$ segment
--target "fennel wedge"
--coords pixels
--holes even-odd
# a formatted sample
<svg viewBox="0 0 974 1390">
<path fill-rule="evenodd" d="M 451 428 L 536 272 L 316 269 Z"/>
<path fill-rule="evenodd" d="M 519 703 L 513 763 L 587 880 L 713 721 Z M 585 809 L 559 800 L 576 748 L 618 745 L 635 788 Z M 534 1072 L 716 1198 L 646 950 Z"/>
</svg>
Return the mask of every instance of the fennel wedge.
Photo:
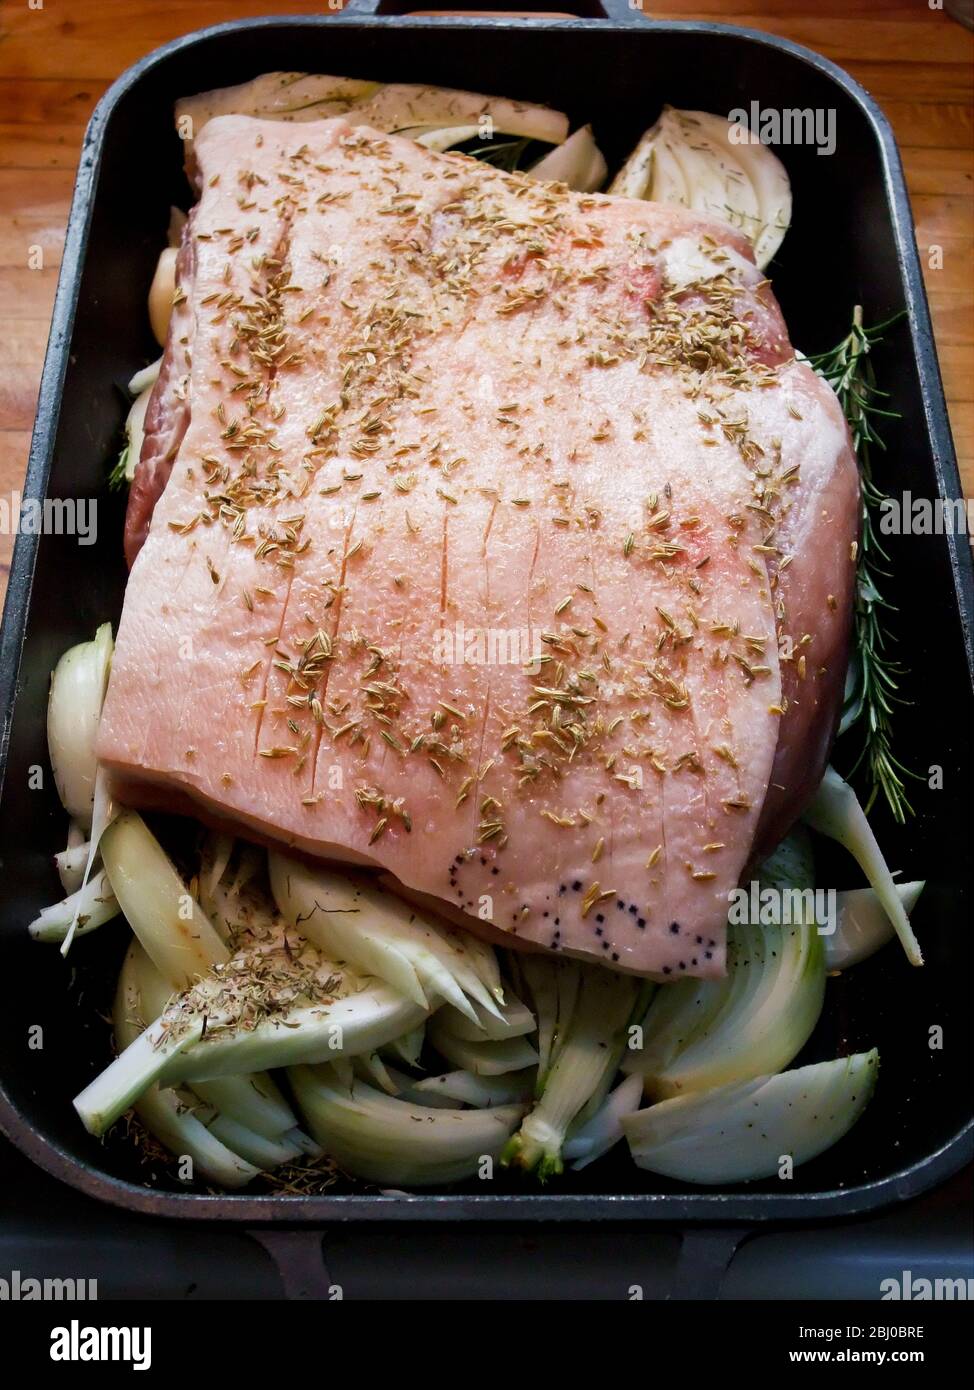
<svg viewBox="0 0 974 1390">
<path fill-rule="evenodd" d="M 776 155 L 744 126 L 707 112 L 679 110 L 665 105 L 657 123 L 646 132 L 609 187 L 610 194 L 678 205 L 718 218 L 736 228 L 752 243 L 756 262 L 762 270 L 774 257 L 790 224 L 792 200 L 788 176 Z"/>
<path fill-rule="evenodd" d="M 809 835 L 800 829 L 785 840 L 759 871 L 761 890 L 770 890 L 772 910 L 778 921 L 767 925 L 748 922 L 728 927 L 728 973 L 722 981 L 683 980 L 659 989 L 643 1024 L 642 1049 L 628 1051 L 622 1069 L 643 1076 L 647 1094 L 656 1099 L 717 1087 L 783 1069 L 794 1059 L 813 1031 L 824 1002 L 826 972 L 824 949 L 811 903 L 814 874 Z"/>
<path fill-rule="evenodd" d="M 138 813 L 125 810 L 103 834 L 100 846 L 106 873 L 125 916 L 161 975 L 176 988 L 186 987 L 216 964 L 227 962 L 230 953 L 196 901 L 188 891 L 173 864 Z"/>
<path fill-rule="evenodd" d="M 215 1111 L 270 1140 L 279 1139 L 297 1126 L 297 1118 L 272 1079 L 264 1073 L 250 1073 L 223 1077 L 207 1082 L 200 1081 L 193 1084 L 192 1092 Z M 155 1019 L 166 1011 L 175 987 L 162 977 L 137 938 L 132 944 L 126 957 L 126 968 L 131 970 L 141 998 L 142 1019 Z"/>
<path fill-rule="evenodd" d="M 663 1101 L 620 1119 L 634 1159 L 638 1167 L 694 1184 L 736 1183 L 770 1177 L 816 1157 L 843 1137 L 862 1113 L 874 1091 L 880 1056 L 874 1051 Z"/>
<path fill-rule="evenodd" d="M 48 749 L 59 797 L 66 811 L 84 830 L 91 830 L 97 764 L 94 747 L 113 654 L 112 627 L 106 623 L 99 627 L 94 640 L 73 646 L 59 659 L 52 676 L 47 718 Z"/>
<path fill-rule="evenodd" d="M 257 1175 L 259 1168 L 232 1149 L 207 1127 L 196 1114 L 192 1096 L 153 1085 L 147 1088 L 134 1102 L 135 1112 L 148 1131 L 173 1154 L 192 1161 L 194 1176 L 202 1176 L 231 1190 L 245 1186 Z M 115 1041 L 121 1055 L 139 1038 L 144 1007 L 136 970 L 136 942 L 130 947 L 120 972 L 113 1013 Z"/>
<path fill-rule="evenodd" d="M 175 1084 L 372 1052 L 416 1025 L 426 1012 L 387 986 L 338 966 L 296 933 L 283 929 L 236 951 L 227 962 L 218 962 L 193 987 L 174 997 L 162 1014 L 75 1100 L 76 1109 L 91 1132 L 102 1134 L 154 1081 Z"/>
<path fill-rule="evenodd" d="M 270 883 L 277 905 L 286 918 L 325 952 L 349 962 L 354 968 L 382 979 L 427 1011 L 443 1000 L 478 1025 L 479 1021 L 474 1003 L 504 1023 L 500 1007 L 475 964 L 483 948 L 464 931 L 435 924 L 400 899 L 384 891 L 364 875 L 338 871 L 322 865 L 313 868 L 273 851 L 269 856 Z"/>
<path fill-rule="evenodd" d="M 910 964 L 918 967 L 923 965 L 922 953 L 884 856 L 853 788 L 830 766 L 826 771 L 819 789 L 804 814 L 804 820 L 814 829 L 840 843 L 856 859 L 892 923 Z"/>
<path fill-rule="evenodd" d="M 897 935 L 894 925 L 874 888 L 864 888 L 837 893 L 836 931 L 825 939 L 826 966 L 831 971 L 842 971 L 868 958 Z M 924 880 L 895 884 L 897 894 L 908 917 L 911 914 L 925 886 Z"/>
<path fill-rule="evenodd" d="M 289 1076 L 298 1103 L 315 1138 L 344 1170 L 355 1176 L 385 1185 L 425 1187 L 492 1173 L 492 1165 L 524 1111 L 522 1106 L 507 1104 L 488 1109 L 461 1110 L 439 1107 L 425 1107 L 394 1098 L 358 1080 L 346 1088 L 329 1067 L 294 1067 Z"/>
<path fill-rule="evenodd" d="M 548 107 L 447 88 L 427 85 L 365 81 L 336 76 L 287 72 L 270 72 L 238 86 L 219 89 L 180 100 L 176 106 L 176 126 L 184 139 L 195 139 L 207 121 L 218 115 L 242 114 L 289 122 L 317 121 L 342 115 L 352 124 L 392 133 L 420 128 L 473 126 L 479 131 L 485 128 L 558 145 L 568 136 L 567 116 Z"/>
<path fill-rule="evenodd" d="M 615 974 L 597 966 L 580 968 L 578 997 L 560 1046 L 543 1082 L 540 1098 L 503 1150 L 502 1163 L 537 1171 L 541 1182 L 563 1171 L 562 1148 L 571 1123 L 589 1107 L 598 1108 L 616 1071 L 626 1040 L 626 1028 L 645 989 L 644 982 L 630 976 Z"/>
</svg>

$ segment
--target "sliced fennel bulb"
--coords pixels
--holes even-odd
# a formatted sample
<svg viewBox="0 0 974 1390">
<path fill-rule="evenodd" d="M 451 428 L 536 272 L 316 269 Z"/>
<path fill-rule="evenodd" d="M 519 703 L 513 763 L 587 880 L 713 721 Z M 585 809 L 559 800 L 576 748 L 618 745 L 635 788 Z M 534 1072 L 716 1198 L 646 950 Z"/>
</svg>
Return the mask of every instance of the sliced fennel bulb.
<svg viewBox="0 0 974 1390">
<path fill-rule="evenodd" d="M 175 248 L 167 247 L 160 254 L 148 297 L 148 311 L 153 334 L 161 347 L 165 345 L 172 314 L 174 297 L 176 286 L 176 264 L 178 252 Z"/>
<path fill-rule="evenodd" d="M 69 895 L 81 888 L 90 851 L 90 844 L 85 837 L 85 833 L 73 820 L 69 826 L 66 848 L 54 856 L 55 865 L 64 891 Z"/>
<path fill-rule="evenodd" d="M 133 402 L 127 415 L 124 428 L 126 441 L 118 466 L 121 476 L 129 485 L 133 480 L 141 455 L 145 432 L 145 420 L 150 398 L 154 387 L 151 385 L 144 388 Z"/>
<path fill-rule="evenodd" d="M 743 233 L 752 243 L 757 266 L 764 269 L 773 258 L 788 228 L 791 215 L 791 190 L 783 165 L 766 145 L 748 140 L 750 132 L 722 117 L 699 111 L 680 111 L 665 106 L 657 124 L 646 132 L 610 186 L 610 194 L 677 205 L 718 218 Z M 732 137 L 739 134 L 746 138 L 739 144 Z"/>
<path fill-rule="evenodd" d="M 227 962 L 230 953 L 197 902 L 193 899 L 169 858 L 137 812 L 125 810 L 102 835 L 101 850 L 105 870 L 126 918 L 159 972 L 175 989 L 187 986 L 217 963 Z"/>
<path fill-rule="evenodd" d="M 426 1030 L 429 1041 L 445 1060 L 455 1067 L 470 1071 L 479 1076 L 499 1076 L 537 1066 L 538 1053 L 526 1036 L 520 1035 L 495 1040 L 484 1037 L 473 1041 L 458 1036 L 444 1010 L 440 1010 L 431 1019 Z"/>
<path fill-rule="evenodd" d="M 393 1039 L 381 1049 L 384 1056 L 394 1058 L 417 1070 L 421 1069 L 421 1056 L 425 1042 L 426 1032 L 426 1020 L 424 1019 L 399 1037 Z"/>
<path fill-rule="evenodd" d="M 132 915 L 146 953 L 166 980 L 182 979 L 198 966 L 205 972 L 192 987 L 174 997 L 155 1021 L 76 1099 L 75 1106 L 91 1133 L 102 1133 L 153 1083 L 207 1082 L 219 1077 L 372 1052 L 415 1027 L 426 1012 L 387 986 L 340 968 L 275 915 L 234 956 L 192 900 L 186 907 L 198 930 L 188 959 L 176 903 L 187 898 L 179 876 L 140 818 L 129 812 L 105 850 L 116 879 L 131 889 Z M 142 902 L 135 885 L 148 881 L 150 889 Z"/>
<path fill-rule="evenodd" d="M 818 791 L 802 817 L 812 828 L 842 844 L 856 859 L 890 919 L 911 965 L 922 966 L 923 956 L 881 850 L 855 793 L 833 768 L 828 767 Z"/>
<path fill-rule="evenodd" d="M 193 1084 L 192 1090 L 180 1091 L 183 1104 L 192 1105 L 197 1119 L 238 1156 L 264 1170 L 294 1159 L 302 1150 L 296 1116 L 270 1077 L 260 1073 L 247 1076 L 226 1076 L 216 1080 Z M 172 991 L 136 937 L 126 953 L 118 983 L 118 1002 L 124 999 L 128 1014 L 123 1024 L 115 1012 L 115 1039 L 121 1049 L 136 1041 L 142 1028 L 140 1020 L 158 1016 L 166 1007 Z"/>
<path fill-rule="evenodd" d="M 378 1051 L 362 1054 L 352 1060 L 352 1076 L 357 1076 L 368 1084 L 373 1084 L 388 1095 L 398 1095 L 401 1087 L 394 1076 L 390 1073 Z"/>
<path fill-rule="evenodd" d="M 473 1004 L 502 1019 L 498 1003 L 471 962 L 473 947 L 467 933 L 428 922 L 413 908 L 364 877 L 319 866 L 313 868 L 273 851 L 268 857 L 271 888 L 282 915 L 327 954 L 349 962 L 356 970 L 382 978 L 425 1011 L 444 1000 L 476 1023 L 480 1022 Z"/>
<path fill-rule="evenodd" d="M 49 753 L 59 797 L 67 813 L 86 831 L 91 829 L 97 767 L 94 746 L 110 669 L 113 647 L 111 624 L 104 624 L 98 628 L 94 640 L 78 644 L 63 654 L 53 672 L 48 706 L 47 729 Z"/>
<path fill-rule="evenodd" d="M 464 1069 L 412 1081 L 405 1088 L 406 1098 L 429 1104 L 436 1102 L 451 1105 L 468 1105 L 478 1109 L 516 1102 L 527 1103 L 533 1095 L 533 1075 L 525 1072 L 513 1072 L 493 1077 L 481 1076 Z"/>
<path fill-rule="evenodd" d="M 64 886 L 74 885 L 66 900 L 41 913 L 30 929 L 36 940 L 61 941 L 61 953 L 66 956 L 80 925 L 88 932 L 115 916 L 118 909 L 111 892 L 106 892 L 100 876 L 92 885 L 90 880 L 98 858 L 102 833 L 115 815 L 106 772 L 98 764 L 95 754 L 96 737 L 114 649 L 111 624 L 102 624 L 91 642 L 79 644 L 64 654 L 53 672 L 47 712 L 47 728 L 49 752 L 60 800 L 72 818 L 71 836 L 80 839 L 88 832 L 83 865 L 79 863 L 83 850 L 77 845 L 58 857 L 57 866 Z"/>
<path fill-rule="evenodd" d="M 141 929 L 129 953 L 146 1020 L 156 1018 L 165 1011 L 173 994 L 187 982 L 183 933 L 187 919 L 196 914 L 182 881 L 147 828 L 136 819 L 122 822 L 122 833 L 112 840 L 111 852 L 127 870 L 127 881 L 144 881 L 147 891 L 145 900 L 140 899 L 133 906 L 133 918 Z M 236 1152 L 264 1167 L 286 1160 L 282 1157 L 272 1160 L 272 1148 L 248 1141 L 231 1143 L 231 1130 L 238 1135 L 250 1132 L 279 1145 L 284 1135 L 293 1134 L 285 1145 L 291 1158 L 301 1150 L 295 1145 L 305 1137 L 295 1132 L 298 1120 L 271 1078 L 264 1073 L 250 1073 L 194 1083 L 193 1093 L 213 1110 L 217 1123 L 208 1124 L 214 1132 L 222 1135 Z M 197 965 L 206 970 L 228 959 L 228 950 L 217 934 L 208 930 L 205 918 L 196 921 L 193 942 Z M 151 941 L 154 957 L 168 973 L 164 975 L 142 945 L 141 936 Z M 269 905 L 265 906 L 264 937 L 273 929 Z"/>
<path fill-rule="evenodd" d="M 607 166 L 592 137 L 590 127 L 584 127 L 553 148 L 528 169 L 518 171 L 533 179 L 562 182 L 577 191 L 592 191 L 600 187 L 606 176 Z M 469 146 L 463 153 L 477 155 L 468 144 L 484 134 L 482 126 L 465 124 L 461 125 L 437 125 L 408 127 L 395 132 L 434 152 L 445 153 L 462 145 Z M 526 138 L 494 124 L 490 129 L 490 137 Z"/>
<path fill-rule="evenodd" d="M 296 1100 L 315 1138 L 347 1173 L 384 1185 L 425 1187 L 476 1176 L 486 1161 L 496 1159 L 523 1112 L 522 1106 L 506 1105 L 490 1109 L 461 1110 L 420 1106 L 391 1097 L 356 1079 L 349 1088 L 338 1079 L 330 1067 L 293 1067 L 289 1074 Z"/>
<path fill-rule="evenodd" d="M 494 948 L 470 931 L 454 930 L 450 938 L 452 944 L 480 980 L 499 1009 L 498 1018 L 502 1015 L 505 998 L 498 955 Z M 414 907 L 407 896 L 403 896 L 402 887 L 392 875 L 383 873 L 378 876 L 378 883 L 383 889 Z"/>
<path fill-rule="evenodd" d="M 605 1099 L 593 1116 L 583 1125 L 571 1131 L 563 1147 L 563 1157 L 570 1161 L 573 1170 L 581 1170 L 604 1155 L 624 1137 L 622 1126 L 622 1117 L 634 1113 L 639 1109 L 642 1095 L 642 1084 L 639 1076 L 630 1076 L 623 1079 Z"/>
<path fill-rule="evenodd" d="M 634 977 L 612 973 L 600 966 L 581 966 L 577 1002 L 552 1065 L 543 1082 L 540 1098 L 503 1151 L 502 1162 L 537 1171 L 542 1182 L 563 1170 L 562 1148 L 571 1123 L 587 1108 L 597 1109 L 614 1075 L 626 1040 L 626 1028 L 645 989 L 644 983 Z"/>
<path fill-rule="evenodd" d="M 292 1006 L 285 1013 L 247 1028 L 237 1027 L 217 1009 L 207 1014 L 193 1012 L 179 1019 L 182 1031 L 177 1031 L 171 1011 L 147 1027 L 140 1037 L 75 1099 L 74 1105 L 87 1129 L 94 1134 L 103 1134 L 153 1082 L 161 1081 L 167 1086 L 254 1071 L 371 1052 L 404 1031 L 420 1013 L 416 1006 L 384 985 L 376 984 L 328 1004 L 318 1003 Z M 208 1024 L 217 1028 L 217 1032 L 205 1031 Z"/>
<path fill-rule="evenodd" d="M 539 1060 L 536 1092 L 540 1095 L 550 1068 L 568 1032 L 578 995 L 582 969 L 579 963 L 569 959 L 528 954 L 517 960 L 516 964 L 532 1002 L 537 1019 Z"/>
<path fill-rule="evenodd" d="M 279 1139 L 298 1124 L 294 1113 L 271 1078 L 264 1073 L 220 1077 L 215 1081 L 193 1083 L 193 1093 L 213 1109 L 268 1139 Z M 127 954 L 125 968 L 130 971 L 141 1000 L 143 1021 L 159 1017 L 165 1010 L 173 994 L 174 984 L 165 980 L 153 964 L 137 937 L 132 943 Z"/>
<path fill-rule="evenodd" d="M 244 1186 L 257 1176 L 258 1168 L 233 1151 L 205 1126 L 194 1112 L 192 1097 L 152 1085 L 135 1101 L 135 1110 L 147 1130 L 174 1154 L 190 1158 L 196 1173 L 231 1190 Z M 116 1043 L 121 1053 L 139 1038 L 143 1005 L 135 976 L 133 953 L 130 948 L 120 973 L 113 1014 Z"/>
<path fill-rule="evenodd" d="M 260 1169 L 227 1146 L 198 1116 L 192 1097 L 177 1090 L 152 1087 L 136 1102 L 135 1111 L 147 1130 L 171 1153 L 192 1160 L 194 1176 L 201 1176 L 229 1190 L 239 1189 L 250 1183 L 258 1174 Z"/>
<path fill-rule="evenodd" d="M 446 1005 L 438 1011 L 437 1018 L 448 1022 L 450 1032 L 459 1039 L 472 1042 L 491 1040 L 497 1041 L 525 1036 L 535 1032 L 537 1025 L 533 1013 L 523 1002 L 509 994 L 506 1002 L 501 1008 L 502 1017 L 498 1018 L 475 1005 L 477 1021 L 473 1021 L 450 1005 Z"/>
<path fill-rule="evenodd" d="M 87 859 L 82 877 L 81 892 L 86 889 L 91 875 L 99 859 L 102 835 L 118 814 L 118 809 L 114 802 L 106 769 L 99 764 L 95 774 L 92 819 Z M 67 955 L 76 933 L 80 916 L 81 901 L 79 897 L 75 911 L 75 915 L 61 945 L 61 956 Z"/>
<path fill-rule="evenodd" d="M 197 1112 L 212 1133 L 242 1158 L 262 1171 L 267 1171 L 296 1159 L 302 1151 L 299 1145 L 287 1138 L 269 1138 L 250 1129 L 232 1115 L 203 1106 Z"/>
<path fill-rule="evenodd" d="M 398 132 L 401 136 L 413 139 L 417 143 L 435 152 L 443 153 L 458 145 L 478 137 L 481 129 L 478 125 L 467 125 L 439 126 L 418 126 L 404 129 Z"/>
<path fill-rule="evenodd" d="M 453 89 L 414 84 L 387 84 L 327 75 L 270 72 L 240 86 L 224 88 L 180 100 L 176 106 L 177 123 L 189 117 L 193 137 L 211 117 L 232 112 L 293 121 L 317 120 L 342 115 L 352 124 L 392 133 L 403 133 L 418 128 L 474 126 L 477 134 L 488 122 L 491 129 L 559 145 L 568 135 L 568 117 L 550 108 Z"/>
<path fill-rule="evenodd" d="M 528 176 L 534 180 L 559 182 L 576 191 L 589 192 L 598 190 L 604 182 L 608 171 L 606 162 L 593 137 L 591 126 L 586 125 L 579 128 L 562 143 L 546 154 L 527 171 Z"/>
<path fill-rule="evenodd" d="M 271 1078 L 262 1073 L 244 1075 L 226 1075 L 209 1082 L 195 1081 L 192 1085 L 192 1092 L 213 1109 L 267 1139 L 276 1140 L 288 1135 L 297 1127 L 297 1118 Z"/>
<path fill-rule="evenodd" d="M 842 1138 L 862 1112 L 874 1091 L 879 1059 L 877 1050 L 770 1076 L 759 1077 L 709 1091 L 668 1099 L 621 1119 L 636 1166 L 690 1183 L 721 1184 L 748 1181 L 777 1175 L 785 1157 L 797 1165 L 814 1158 Z"/>
<path fill-rule="evenodd" d="M 479 131 L 487 121 L 491 130 L 554 144 L 562 143 L 568 135 L 568 120 L 564 114 L 545 107 L 451 89 L 400 84 L 386 84 L 356 105 L 349 115 L 354 124 L 365 124 L 377 129 L 395 132 L 411 127 L 439 124 L 446 126 L 476 125 Z"/>
<path fill-rule="evenodd" d="M 865 960 L 896 936 L 895 927 L 878 896 L 871 887 L 837 893 L 836 929 L 833 934 L 824 938 L 826 966 L 829 971 L 841 971 Z M 911 913 L 925 886 L 925 880 L 895 884 L 897 894 L 907 915 Z"/>
<path fill-rule="evenodd" d="M 804 917 L 788 925 L 735 924 L 728 927 L 728 973 L 723 979 L 710 981 L 683 980 L 659 988 L 643 1024 L 642 1048 L 628 1052 L 622 1069 L 643 1076 L 647 1094 L 656 1099 L 717 1087 L 783 1069 L 794 1059 L 812 1033 L 823 1007 L 826 973 L 822 939 L 809 904 L 796 898 Z M 809 834 L 798 830 L 786 839 L 759 869 L 760 888 L 803 893 L 812 889 L 814 873 Z"/>
<path fill-rule="evenodd" d="M 133 375 L 128 384 L 128 391 L 134 397 L 140 396 L 147 388 L 151 388 L 158 379 L 164 357 L 160 356 L 153 362 L 138 371 Z"/>
<path fill-rule="evenodd" d="M 153 389 L 160 373 L 163 359 L 161 355 L 157 360 L 136 372 L 128 383 L 128 390 L 133 398 L 124 424 L 125 444 L 109 475 L 109 486 L 116 487 L 132 482 L 140 459 L 144 439 L 146 414 Z"/>
<path fill-rule="evenodd" d="M 153 1086 L 135 1103 L 136 1112 L 152 1134 L 179 1156 L 189 1154 L 205 1176 L 216 1176 L 210 1171 L 215 1158 L 225 1169 L 227 1158 L 216 1144 L 216 1140 L 232 1155 L 238 1180 L 230 1183 L 233 1187 L 250 1180 L 246 1168 L 265 1171 L 295 1158 L 303 1151 L 299 1140 L 310 1144 L 296 1129 L 296 1117 L 267 1078 L 268 1093 L 251 1084 L 261 1078 L 229 1077 L 209 1087 L 209 1095 L 195 1085 L 192 1091 L 174 1091 Z M 137 939 L 133 941 L 126 955 L 119 980 L 115 1013 L 116 1041 L 121 1051 L 138 1041 L 142 1020 L 167 1000 L 169 988 L 155 970 Z M 203 1141 L 196 1126 L 203 1125 L 213 1141 Z"/>
<path fill-rule="evenodd" d="M 49 943 L 64 942 L 74 925 L 74 936 L 84 936 L 118 915 L 120 908 L 106 873 L 102 870 L 94 873 L 83 886 L 59 903 L 43 909 L 35 920 L 29 924 L 28 931 L 34 940 Z"/>
</svg>

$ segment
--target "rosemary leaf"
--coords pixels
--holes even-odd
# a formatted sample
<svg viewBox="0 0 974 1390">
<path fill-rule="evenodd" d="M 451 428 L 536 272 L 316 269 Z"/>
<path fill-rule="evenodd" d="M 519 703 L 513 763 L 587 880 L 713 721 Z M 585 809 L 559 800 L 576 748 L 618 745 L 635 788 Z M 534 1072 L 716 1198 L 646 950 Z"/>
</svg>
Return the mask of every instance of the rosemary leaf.
<svg viewBox="0 0 974 1390">
<path fill-rule="evenodd" d="M 532 142 L 527 138 L 489 141 L 485 141 L 478 138 L 459 147 L 463 153 L 510 173 L 518 171 L 522 166 L 522 161 L 526 150 Z"/>
<path fill-rule="evenodd" d="M 108 487 L 113 490 L 119 490 L 129 484 L 127 474 L 130 446 L 127 442 L 108 474 Z"/>
</svg>

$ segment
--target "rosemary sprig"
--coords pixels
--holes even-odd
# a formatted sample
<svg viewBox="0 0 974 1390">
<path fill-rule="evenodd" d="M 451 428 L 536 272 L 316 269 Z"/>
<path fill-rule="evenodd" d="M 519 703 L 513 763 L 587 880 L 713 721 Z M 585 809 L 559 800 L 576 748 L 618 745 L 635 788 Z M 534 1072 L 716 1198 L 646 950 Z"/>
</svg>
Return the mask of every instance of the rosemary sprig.
<svg viewBox="0 0 974 1390">
<path fill-rule="evenodd" d="M 892 752 L 892 730 L 896 705 L 905 703 L 898 688 L 906 667 L 889 656 L 889 646 L 895 639 L 887 626 L 889 614 L 897 611 L 883 595 L 883 582 L 890 577 L 889 557 L 878 537 L 875 518 L 885 495 L 874 480 L 872 450 L 886 448 L 875 426 L 878 420 L 899 418 L 898 413 L 882 407 L 889 394 L 878 388 L 869 354 L 889 328 L 903 316 L 901 312 L 874 327 L 864 327 L 861 306 L 855 306 L 850 333 L 834 349 L 809 358 L 810 365 L 831 385 L 848 420 L 861 478 L 862 522 L 857 561 L 857 579 L 854 614 L 854 646 L 839 734 L 857 728 L 862 743 L 849 775 L 864 765 L 871 784 L 864 809 L 870 810 L 881 791 L 899 825 L 914 813 L 906 793 L 905 778 L 916 776 Z"/>
<path fill-rule="evenodd" d="M 108 487 L 112 490 L 119 490 L 128 485 L 127 469 L 130 450 L 130 446 L 127 442 L 120 453 L 118 458 L 111 468 L 108 475 Z"/>
<path fill-rule="evenodd" d="M 526 150 L 532 143 L 531 139 L 525 138 L 491 141 L 486 141 L 478 138 L 460 147 L 463 153 L 510 173 L 518 171 Z"/>
</svg>

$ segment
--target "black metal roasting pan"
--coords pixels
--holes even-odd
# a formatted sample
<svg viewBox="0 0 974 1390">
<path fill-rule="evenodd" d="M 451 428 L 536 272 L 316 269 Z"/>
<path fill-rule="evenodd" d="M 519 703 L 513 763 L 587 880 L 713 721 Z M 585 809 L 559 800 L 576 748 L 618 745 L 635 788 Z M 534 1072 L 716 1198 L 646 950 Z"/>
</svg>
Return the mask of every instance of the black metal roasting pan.
<svg viewBox="0 0 974 1390">
<path fill-rule="evenodd" d="M 827 158 L 805 145 L 780 148 L 794 189 L 794 221 L 771 272 L 795 344 L 810 354 L 839 341 L 858 302 L 870 324 L 907 310 L 877 355 L 876 367 L 901 420 L 887 425 L 888 450 L 879 463 L 887 492 L 958 498 L 960 489 L 901 163 L 889 125 L 869 96 L 840 69 L 810 51 L 766 34 L 715 24 L 646 21 L 627 1 L 557 0 L 547 8 L 580 8 L 583 19 L 409 18 L 376 13 L 377 0 L 353 0 L 347 13 L 316 18 L 273 18 L 225 24 L 175 41 L 132 66 L 97 105 L 84 141 L 68 228 L 24 496 L 98 499 L 98 543 L 82 547 L 71 536 L 21 534 L 16 543 L 0 646 L 2 915 L 0 919 L 0 1129 L 43 1168 L 91 1195 L 135 1210 L 185 1218 L 296 1222 L 411 1220 L 756 1222 L 847 1215 L 913 1196 L 955 1171 L 971 1155 L 971 853 L 972 569 L 965 535 L 890 536 L 891 588 L 907 704 L 897 715 L 897 748 L 924 777 L 910 786 L 917 817 L 903 830 L 878 811 L 874 822 L 892 865 L 929 883 L 914 918 L 928 963 L 917 971 L 892 947 L 830 984 L 826 1012 L 803 1061 L 879 1045 L 883 1063 L 876 1097 L 849 1137 L 787 1182 L 776 1180 L 719 1191 L 687 1188 L 638 1171 L 622 1151 L 543 1190 L 509 1176 L 447 1192 L 398 1199 L 346 1185 L 315 1195 L 215 1195 L 169 1183 L 150 1189 L 129 1144 L 87 1136 L 70 1100 L 110 1058 L 109 1032 L 102 1019 L 124 944 L 125 926 L 110 926 L 76 946 L 69 963 L 28 939 L 25 927 L 41 906 L 61 896 L 50 858 L 63 844 L 65 819 L 48 774 L 42 790 L 31 790 L 31 769 L 47 765 L 45 719 L 49 674 L 62 651 L 120 613 L 125 579 L 121 544 L 122 502 L 104 487 L 126 408 L 120 386 L 157 352 L 148 330 L 144 299 L 173 204 L 186 206 L 189 195 L 171 115 L 174 98 L 282 69 L 442 84 L 546 102 L 593 126 L 610 165 L 617 166 L 666 104 L 726 113 L 739 106 L 834 110 L 837 147 Z M 930 768 L 942 768 L 942 789 L 928 787 Z M 943 1047 L 929 1046 L 934 1028 L 943 1029 Z"/>
</svg>

